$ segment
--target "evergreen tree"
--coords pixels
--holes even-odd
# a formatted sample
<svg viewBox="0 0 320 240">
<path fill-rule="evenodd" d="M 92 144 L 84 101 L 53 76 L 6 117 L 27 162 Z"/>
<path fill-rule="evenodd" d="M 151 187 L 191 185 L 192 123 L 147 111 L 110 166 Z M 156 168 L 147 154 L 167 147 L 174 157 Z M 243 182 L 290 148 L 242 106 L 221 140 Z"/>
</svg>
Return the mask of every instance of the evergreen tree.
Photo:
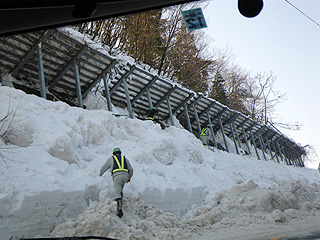
<svg viewBox="0 0 320 240">
<path fill-rule="evenodd" d="M 216 72 L 216 73 L 212 82 L 211 90 L 209 93 L 209 97 L 225 105 L 228 105 L 228 98 L 226 93 L 224 83 L 225 85 L 225 81 L 219 72 Z"/>
</svg>

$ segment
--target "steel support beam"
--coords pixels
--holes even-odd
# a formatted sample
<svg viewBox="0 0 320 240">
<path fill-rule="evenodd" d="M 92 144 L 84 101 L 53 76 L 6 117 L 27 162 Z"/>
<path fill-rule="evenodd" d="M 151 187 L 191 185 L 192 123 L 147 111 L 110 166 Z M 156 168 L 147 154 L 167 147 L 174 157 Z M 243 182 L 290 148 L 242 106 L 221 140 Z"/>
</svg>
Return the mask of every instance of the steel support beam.
<svg viewBox="0 0 320 240">
<path fill-rule="evenodd" d="M 299 167 L 302 167 L 300 159 L 301 158 L 297 155 L 296 157 L 298 158 L 296 159 Z"/>
<path fill-rule="evenodd" d="M 233 139 L 237 154 L 239 155 L 239 149 L 238 148 L 236 139 L 233 127 L 232 122 L 229 122 L 229 124 L 231 131 Z"/>
<path fill-rule="evenodd" d="M 203 97 L 202 95 L 198 95 L 196 99 L 187 106 L 188 109 L 192 107 L 194 105 L 192 104 L 196 104 L 200 99 L 201 101 L 202 96 Z M 181 112 L 177 117 L 178 119 L 182 119 L 181 118 L 184 114 L 184 112 Z"/>
<path fill-rule="evenodd" d="M 273 138 L 272 133 L 274 132 L 269 133 L 271 132 L 267 132 L 265 135 L 266 143 L 267 141 L 267 146 L 269 150 L 269 153 L 271 157 L 271 160 L 275 161 L 274 160 L 275 154 L 273 152 L 272 145 L 270 144 L 272 141 L 268 136 L 268 134 L 271 138 L 271 139 Z"/>
<path fill-rule="evenodd" d="M 252 123 L 252 125 L 246 129 L 244 130 L 251 132 L 253 128 L 257 125 L 257 122 L 252 121 L 252 120 L 248 118 L 248 119 L 244 121 L 243 125 L 249 120 L 251 120 L 250 123 Z"/>
<path fill-rule="evenodd" d="M 263 154 L 264 159 L 267 160 L 265 153 L 266 153 L 265 151 L 265 147 L 264 143 L 262 139 L 261 131 L 265 128 L 265 126 L 261 126 L 261 128 L 257 130 L 254 134 L 255 135 L 257 135 L 261 150 Z"/>
<path fill-rule="evenodd" d="M 292 150 L 292 146 L 289 146 L 289 150 L 291 159 L 292 162 L 293 160 L 294 165 L 297 166 L 298 166 L 296 158 L 296 155 L 294 151 Z"/>
<path fill-rule="evenodd" d="M 194 114 L 196 119 L 198 130 L 199 136 L 201 133 L 201 128 L 198 116 L 197 110 L 195 104 L 191 105 L 193 106 Z"/>
<path fill-rule="evenodd" d="M 221 111 L 215 116 L 213 120 L 218 119 L 220 118 L 218 117 L 221 117 L 223 113 L 227 110 L 227 108 L 223 108 L 222 111 Z M 221 121 L 221 123 L 222 123 L 222 122 Z"/>
<path fill-rule="evenodd" d="M 234 133 L 234 129 L 232 128 L 232 124 L 231 124 L 237 117 L 240 113 L 237 113 L 235 114 L 229 119 L 223 123 L 222 122 L 221 117 L 223 113 L 228 109 L 226 108 L 224 108 L 215 118 L 215 119 L 217 118 L 219 119 L 220 127 L 222 130 L 223 128 L 223 134 L 225 145 L 226 143 L 225 134 L 223 126 L 227 124 L 228 122 L 230 127 L 230 128 L 232 136 L 233 136 L 234 143 L 235 145 L 236 151 L 239 155 L 239 150 L 237 146 L 236 147 L 236 142 Z M 228 151 L 229 153 L 229 148 Z M 221 127 L 222 125 L 222 128 Z"/>
<path fill-rule="evenodd" d="M 263 142 L 261 138 L 261 132 L 264 128 L 266 126 L 262 126 L 259 124 L 260 127 L 253 135 L 252 131 L 253 127 L 257 125 L 257 124 L 255 121 L 254 123 L 250 128 L 250 132 L 251 130 L 252 137 L 254 141 L 256 153 L 258 149 L 255 139 L 255 137 L 253 136 L 257 135 L 257 139 L 259 142 L 261 150 L 263 154 L 264 159 L 266 160 L 265 152 Z M 258 159 L 261 160 L 260 156 L 259 155 Z"/>
<path fill-rule="evenodd" d="M 182 107 L 185 108 L 186 104 L 189 100 L 191 100 L 194 95 L 194 93 L 190 93 L 188 97 L 182 102 L 179 104 L 177 108 L 173 110 L 173 115 L 175 115 Z"/>
<path fill-rule="evenodd" d="M 296 161 L 298 166 L 301 167 L 301 165 L 299 157 L 298 151 L 295 149 L 294 153 Z"/>
<path fill-rule="evenodd" d="M 215 105 L 217 103 L 215 102 L 214 102 L 211 104 L 199 114 L 198 115 L 199 120 L 200 119 L 204 113 L 205 113 L 211 109 L 211 107 Z M 195 119 L 190 123 L 192 124 L 195 120 Z"/>
<path fill-rule="evenodd" d="M 302 167 L 300 159 L 299 149 L 295 149 L 295 154 L 296 160 L 298 163 L 299 167 Z"/>
<path fill-rule="evenodd" d="M 273 156 L 271 147 L 270 142 L 268 138 L 267 133 L 266 136 L 265 136 L 269 151 L 271 158 L 272 161 L 274 157 L 275 156 Z"/>
<path fill-rule="evenodd" d="M 251 151 L 250 149 L 248 140 L 246 132 L 244 127 L 245 123 L 250 119 L 246 117 L 246 119 L 239 125 L 241 128 L 243 137 L 248 151 L 249 152 L 247 153 L 251 155 Z M 240 134 L 239 139 L 241 136 Z"/>
<path fill-rule="evenodd" d="M 16 75 L 19 71 L 20 70 L 21 70 L 24 65 L 32 56 L 36 51 L 40 43 L 41 43 L 48 39 L 48 37 L 52 34 L 53 30 L 46 30 L 33 45 L 23 57 L 16 66 L 12 69 L 11 74 L 12 76 Z"/>
<path fill-rule="evenodd" d="M 287 158 L 286 153 L 284 146 L 284 144 L 283 144 L 279 146 L 281 147 L 280 148 L 284 157 L 285 161 L 287 165 L 290 165 Z"/>
<path fill-rule="evenodd" d="M 41 97 L 46 99 L 46 94 L 45 79 L 44 72 L 43 61 L 42 54 L 41 41 L 38 45 L 37 49 L 38 61 L 39 78 L 40 92 Z"/>
<path fill-rule="evenodd" d="M 225 134 L 221 118 L 221 115 L 219 115 L 218 118 L 220 126 L 221 131 L 224 141 L 226 150 L 227 150 L 228 153 L 229 151 L 228 145 L 227 143 Z M 221 111 L 221 113 L 225 111 L 225 109 Z"/>
<path fill-rule="evenodd" d="M 154 76 L 150 82 L 148 82 L 148 84 L 135 96 L 131 102 L 132 105 L 134 105 L 137 100 L 148 90 L 149 90 L 149 89 L 156 81 L 157 80 L 159 79 L 158 76 Z"/>
<path fill-rule="evenodd" d="M 286 142 L 284 141 L 283 149 L 287 163 L 288 165 L 292 165 L 290 159 L 288 152 L 288 148 Z"/>
<path fill-rule="evenodd" d="M 56 76 L 52 81 L 49 86 L 49 89 L 53 89 L 60 80 L 69 70 L 73 65 L 75 61 L 77 61 L 87 50 L 88 52 L 89 47 L 86 45 L 84 45 L 78 52 L 70 61 Z"/>
<path fill-rule="evenodd" d="M 228 122 L 230 125 L 230 122 L 234 121 L 240 113 L 237 113 L 235 114 L 229 119 L 223 123 L 223 126 L 227 124 Z M 200 118 L 205 111 L 209 111 L 215 104 L 216 106 L 216 102 L 213 102 L 213 103 L 202 112 L 201 111 L 201 116 L 199 114 L 199 118 Z M 228 109 L 224 107 L 222 111 L 215 116 L 214 120 L 220 117 L 221 115 Z"/>
<path fill-rule="evenodd" d="M 288 147 L 287 143 L 285 148 L 287 153 L 287 157 L 290 165 L 293 164 L 291 165 L 295 165 L 293 159 L 292 153 L 290 147 L 289 145 Z"/>
<path fill-rule="evenodd" d="M 279 144 L 278 140 L 276 143 L 276 145 L 278 149 L 279 155 L 281 159 L 281 161 L 284 161 L 283 158 L 281 150 Z"/>
<path fill-rule="evenodd" d="M 157 107 L 159 107 L 162 103 L 165 99 L 166 100 L 167 97 L 169 96 L 178 88 L 176 84 L 175 86 L 168 91 L 155 105 Z"/>
<path fill-rule="evenodd" d="M 129 116 L 132 120 L 133 118 L 133 113 L 131 104 L 130 99 L 130 97 L 128 87 L 127 80 L 125 77 L 123 80 L 123 83 L 125 91 L 127 105 L 128 113 L 129 111 Z"/>
<path fill-rule="evenodd" d="M 239 145 L 239 148 L 242 148 L 241 143 L 239 136 L 237 127 L 234 121 L 232 121 L 233 128 L 235 131 L 236 138 Z"/>
<path fill-rule="evenodd" d="M 209 112 L 208 110 L 206 113 L 207 115 L 209 125 L 210 123 L 210 128 L 212 139 L 214 146 L 215 147 L 217 148 L 217 144 L 215 139 L 214 132 L 212 126 L 212 124 Z"/>
<path fill-rule="evenodd" d="M 272 143 L 275 155 L 278 163 L 280 163 L 277 152 L 277 151 L 273 140 Z"/>
<path fill-rule="evenodd" d="M 296 153 L 297 161 L 298 161 L 299 167 L 303 167 L 302 162 L 301 162 L 301 159 L 298 152 Z M 298 151 L 298 150 L 297 150 Z"/>
<path fill-rule="evenodd" d="M 304 164 L 304 160 L 303 162 L 302 156 L 300 156 L 301 164 L 302 167 L 306 166 Z"/>
<path fill-rule="evenodd" d="M 146 90 L 149 107 L 149 110 L 151 110 L 153 106 L 152 100 L 150 92 L 151 91 L 147 88 Z"/>
<path fill-rule="evenodd" d="M 172 126 L 175 126 L 174 122 L 173 117 L 171 106 L 169 96 L 166 96 L 166 100 L 168 109 L 171 122 Z"/>
<path fill-rule="evenodd" d="M 187 123 L 189 132 L 193 133 L 192 128 L 190 121 L 190 120 L 188 112 L 188 108 L 186 104 L 184 106 L 184 110 L 186 115 Z"/>
<path fill-rule="evenodd" d="M 251 140 L 254 146 L 257 158 L 260 160 L 260 157 L 258 153 L 256 144 L 254 136 L 252 132 L 252 130 L 250 130 L 251 138 Z"/>
<path fill-rule="evenodd" d="M 108 75 L 117 63 L 117 60 L 113 59 L 115 60 L 112 60 L 108 66 L 95 78 L 83 92 L 83 98 L 85 98 L 90 91 L 100 80 L 106 76 L 107 73 Z M 109 91 L 110 93 L 110 90 Z"/>
<path fill-rule="evenodd" d="M 265 147 L 261 134 L 261 133 L 259 130 L 258 137 L 260 144 L 264 159 L 267 160 L 265 152 Z"/>
<path fill-rule="evenodd" d="M 107 100 L 108 110 L 112 112 L 113 111 L 112 106 L 110 93 L 109 86 L 109 73 L 105 73 L 103 76 L 103 80 L 105 89 L 105 96 Z"/>
<path fill-rule="evenodd" d="M 83 101 L 82 97 L 80 81 L 78 65 L 75 60 L 73 63 L 74 72 L 75 76 L 76 92 L 78 100 L 78 106 L 82 108 L 83 108 Z"/>
<path fill-rule="evenodd" d="M 276 134 L 278 133 L 274 132 L 273 136 L 271 136 L 272 147 L 273 147 L 276 158 L 278 163 L 280 163 L 281 158 L 279 161 L 280 155 L 278 154 L 280 154 L 279 150 L 277 146 L 277 144 L 275 144 L 277 140 L 277 137 L 280 136 Z M 275 140 L 272 140 L 273 139 Z"/>
<path fill-rule="evenodd" d="M 243 132 L 244 138 L 247 148 L 249 154 L 251 155 L 251 151 L 249 147 L 248 139 L 247 138 L 246 133 L 243 126 L 241 126 L 241 128 Z"/>
<path fill-rule="evenodd" d="M 235 113 L 233 116 L 225 121 L 224 125 L 229 123 L 229 124 L 235 120 L 240 114 L 241 113 Z"/>
<path fill-rule="evenodd" d="M 303 166 L 304 168 L 304 163 L 302 158 L 303 157 L 299 156 L 299 160 L 302 168 Z"/>
<path fill-rule="evenodd" d="M 110 93 L 111 95 L 116 91 L 118 87 L 120 87 L 124 80 L 128 78 L 133 71 L 134 71 L 136 67 L 133 64 L 130 68 L 130 70 L 124 74 L 114 86 L 110 89 Z"/>
</svg>

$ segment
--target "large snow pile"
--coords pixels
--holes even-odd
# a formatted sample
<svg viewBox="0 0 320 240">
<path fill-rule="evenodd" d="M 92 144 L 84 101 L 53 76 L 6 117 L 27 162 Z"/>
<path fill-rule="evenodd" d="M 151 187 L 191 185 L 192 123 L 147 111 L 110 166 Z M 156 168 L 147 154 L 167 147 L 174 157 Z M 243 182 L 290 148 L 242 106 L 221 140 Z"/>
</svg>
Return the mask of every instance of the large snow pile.
<svg viewBox="0 0 320 240">
<path fill-rule="evenodd" d="M 220 239 L 227 236 L 227 239 L 236 239 L 230 236 L 230 228 L 240 229 L 244 227 L 254 232 L 258 227 L 264 226 L 264 229 L 274 229 L 273 234 L 277 234 L 279 230 L 295 226 L 301 227 L 302 222 L 305 224 L 316 223 L 320 216 L 320 211 L 319 196 L 320 186 L 316 184 L 307 186 L 298 181 L 294 182 L 283 182 L 276 186 L 268 188 L 261 188 L 251 180 L 247 184 L 243 183 L 238 184 L 229 191 L 219 194 L 209 202 L 200 207 L 194 206 L 184 218 L 164 211 L 142 201 L 140 196 L 136 198 L 128 197 L 124 199 L 124 210 L 126 214 L 122 219 L 115 217 L 116 204 L 112 199 L 107 198 L 99 202 L 95 202 L 83 213 L 79 215 L 76 219 L 68 220 L 56 227 L 51 234 L 52 237 L 93 236 L 107 236 L 120 239 L 198 239 L 203 233 L 207 233 L 206 239 L 214 239 L 211 237 L 217 237 L 217 231 L 223 232 L 221 237 L 215 239 Z M 237 233 L 235 237 L 240 240 L 243 237 Z M 271 238 L 271 232 L 267 232 L 266 238 Z M 264 239 L 261 232 L 259 232 L 261 239 Z M 248 232 L 244 239 L 248 239 Z M 277 227 L 281 229 L 275 231 Z"/>
<path fill-rule="evenodd" d="M 209 232 L 232 226 L 240 226 L 245 223 L 262 225 L 269 223 L 288 223 L 312 213 L 317 217 L 315 210 L 319 208 L 319 186 L 320 174 L 314 169 L 300 168 L 240 155 L 218 151 L 213 152 L 203 147 L 200 141 L 187 131 L 176 127 L 169 127 L 164 130 L 152 122 L 113 116 L 111 112 L 104 110 L 86 110 L 69 106 L 61 102 L 51 102 L 9 87 L 0 87 L 0 133 L 1 137 L 0 146 L 0 239 L 8 239 L 12 236 L 23 236 L 30 237 L 38 235 L 46 236 L 53 235 L 66 236 L 94 234 L 125 239 L 163 239 L 173 238 L 177 239 L 195 235 L 201 227 Z M 109 173 L 99 178 L 99 169 L 111 154 L 114 147 L 120 147 L 131 163 L 135 171 L 131 182 L 125 186 L 124 217 L 119 220 L 115 214 L 115 203 L 113 199 L 113 183 Z"/>
</svg>

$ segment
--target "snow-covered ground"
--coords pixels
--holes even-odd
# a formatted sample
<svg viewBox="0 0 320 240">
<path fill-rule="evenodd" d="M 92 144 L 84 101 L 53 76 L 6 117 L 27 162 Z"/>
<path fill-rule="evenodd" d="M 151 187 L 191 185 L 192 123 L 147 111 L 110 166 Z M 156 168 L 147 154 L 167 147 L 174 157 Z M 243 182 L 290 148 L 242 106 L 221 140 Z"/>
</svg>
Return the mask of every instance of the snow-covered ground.
<svg viewBox="0 0 320 240">
<path fill-rule="evenodd" d="M 316 169 L 294 167 L 272 161 L 257 160 L 254 156 L 241 156 L 236 154 L 206 149 L 196 137 L 182 128 L 172 127 L 161 130 L 160 126 L 151 122 L 114 116 L 106 110 L 90 110 L 90 101 L 86 102 L 87 110 L 69 106 L 61 102 L 52 102 L 3 85 L 0 89 L 0 139 L 0 240 L 7 240 L 13 236 L 20 237 L 59 236 L 63 237 L 93 235 L 125 239 L 247 239 L 258 233 L 261 238 L 256 239 L 270 239 L 275 235 L 301 227 L 309 227 L 320 223 L 320 175 Z M 115 215 L 116 203 L 113 199 L 113 183 L 109 173 L 99 178 L 100 168 L 116 147 L 120 147 L 124 155 L 130 160 L 134 170 L 134 175 L 130 183 L 126 184 L 124 191 L 124 216 L 120 219 Z"/>
</svg>

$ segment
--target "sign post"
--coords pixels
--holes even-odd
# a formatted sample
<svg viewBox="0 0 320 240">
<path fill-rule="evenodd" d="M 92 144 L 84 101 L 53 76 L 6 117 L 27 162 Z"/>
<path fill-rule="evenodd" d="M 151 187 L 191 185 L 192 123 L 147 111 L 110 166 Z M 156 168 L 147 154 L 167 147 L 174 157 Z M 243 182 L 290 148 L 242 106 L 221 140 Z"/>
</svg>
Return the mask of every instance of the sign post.
<svg viewBox="0 0 320 240">
<path fill-rule="evenodd" d="M 203 14 L 201 8 L 197 8 L 195 9 L 194 9 L 183 11 L 181 13 L 183 17 L 188 31 L 190 31 L 207 27 L 205 19 Z"/>
</svg>

